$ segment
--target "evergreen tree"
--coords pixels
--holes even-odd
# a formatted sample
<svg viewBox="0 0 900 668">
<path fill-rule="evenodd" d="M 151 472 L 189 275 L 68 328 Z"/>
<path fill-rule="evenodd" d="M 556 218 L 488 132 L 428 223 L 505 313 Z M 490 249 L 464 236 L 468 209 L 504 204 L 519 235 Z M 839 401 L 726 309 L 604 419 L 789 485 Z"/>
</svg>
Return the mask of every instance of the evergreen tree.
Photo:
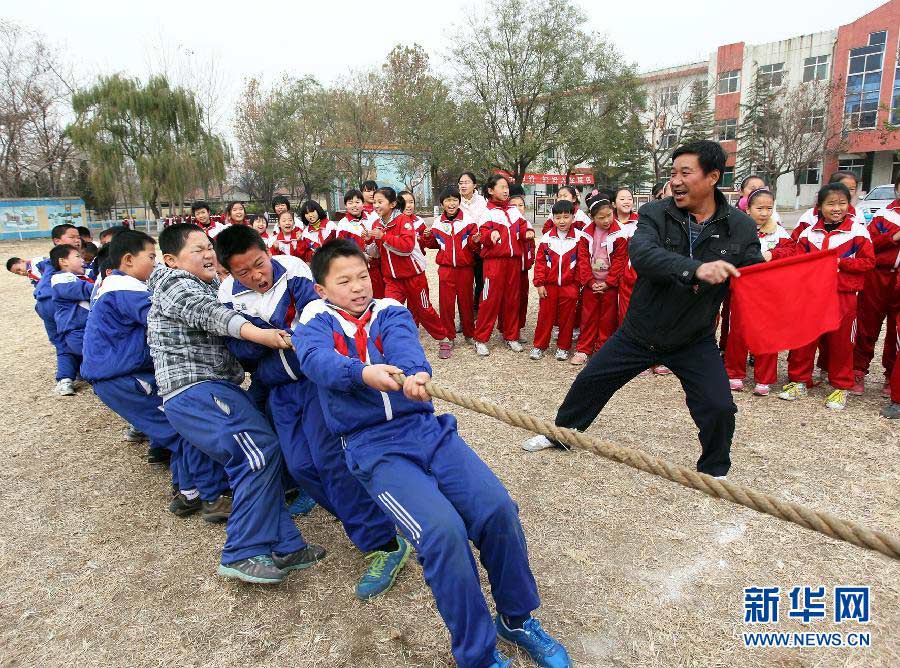
<svg viewBox="0 0 900 668">
<path fill-rule="evenodd" d="M 741 105 L 742 113 L 737 135 L 738 146 L 735 172 L 736 180 L 752 173 L 762 176 L 773 186 L 771 176 L 775 176 L 778 172 L 779 165 L 773 164 L 775 145 L 780 137 L 782 123 L 778 91 L 764 80 L 760 81 L 758 76 L 753 83 L 747 103 Z"/>
<path fill-rule="evenodd" d="M 711 138 L 713 133 L 713 113 L 710 107 L 708 96 L 708 87 L 705 81 L 696 81 L 691 84 L 691 93 L 688 105 L 684 115 L 684 124 L 681 137 L 682 143 L 686 143 L 701 140 L 707 140 Z"/>
</svg>

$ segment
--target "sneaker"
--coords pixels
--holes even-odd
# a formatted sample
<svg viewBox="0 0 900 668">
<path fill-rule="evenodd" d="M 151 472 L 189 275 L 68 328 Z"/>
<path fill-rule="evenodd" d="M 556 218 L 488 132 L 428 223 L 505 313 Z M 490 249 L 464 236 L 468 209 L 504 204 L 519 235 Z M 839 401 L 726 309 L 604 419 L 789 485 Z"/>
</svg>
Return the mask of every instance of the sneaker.
<svg viewBox="0 0 900 668">
<path fill-rule="evenodd" d="M 439 359 L 447 359 L 451 357 L 453 348 L 453 342 L 448 340 L 439 342 L 439 353 L 438 355 Z"/>
<path fill-rule="evenodd" d="M 495 650 L 493 654 L 493 663 L 488 666 L 488 668 L 511 668 L 512 664 L 512 659 L 507 657 L 500 652 Z"/>
<path fill-rule="evenodd" d="M 890 398 L 891 394 L 891 384 L 889 378 L 885 378 L 883 385 L 882 384 L 881 394 L 883 398 Z"/>
<path fill-rule="evenodd" d="M 227 521 L 232 510 L 232 497 L 223 494 L 213 501 L 202 501 L 202 519 L 207 522 L 212 523 L 223 523 Z"/>
<path fill-rule="evenodd" d="M 281 556 L 272 554 L 272 558 L 275 566 L 285 572 L 307 569 L 326 556 L 326 551 L 323 547 L 316 545 L 310 544 L 305 547 L 297 551 Z"/>
<path fill-rule="evenodd" d="M 783 391 L 778 394 L 778 398 L 787 401 L 791 401 L 806 397 L 808 393 L 806 384 L 802 383 L 791 382 L 783 386 Z"/>
<path fill-rule="evenodd" d="M 754 388 L 753 393 L 756 396 L 765 397 L 769 395 L 770 390 L 770 386 L 766 384 L 761 384 L 757 383 Z"/>
<path fill-rule="evenodd" d="M 880 411 L 881 416 L 890 419 L 896 419 L 900 418 L 900 403 L 891 403 Z"/>
<path fill-rule="evenodd" d="M 555 356 L 556 361 L 565 361 L 569 359 L 569 351 L 565 349 L 557 349 Z"/>
<path fill-rule="evenodd" d="M 490 355 L 490 351 L 485 343 L 480 342 L 476 341 L 474 345 L 477 355 L 485 357 Z"/>
<path fill-rule="evenodd" d="M 580 352 L 576 352 L 569 361 L 569 363 L 576 366 L 584 365 L 588 359 L 587 353 Z"/>
<path fill-rule="evenodd" d="M 537 348 L 533 348 L 528 357 L 533 360 L 540 360 L 544 355 L 544 350 Z"/>
<path fill-rule="evenodd" d="M 76 393 L 72 379 L 64 378 L 59 380 L 53 391 L 57 396 L 74 396 Z"/>
<path fill-rule="evenodd" d="M 638 374 L 638 377 L 647 377 L 651 376 L 653 372 L 649 369 L 645 369 L 645 370 Z"/>
<path fill-rule="evenodd" d="M 826 406 L 834 410 L 842 410 L 846 407 L 848 392 L 847 390 L 835 389 L 828 397 L 826 401 Z"/>
<path fill-rule="evenodd" d="M 300 490 L 297 496 L 289 507 L 289 512 L 293 517 L 306 516 L 317 506 L 316 501 L 304 490 Z"/>
<path fill-rule="evenodd" d="M 522 449 L 529 452 L 535 452 L 550 448 L 556 447 L 555 444 L 543 435 L 536 435 L 526 440 L 523 444 Z"/>
<path fill-rule="evenodd" d="M 220 563 L 216 572 L 223 577 L 241 580 L 245 582 L 261 584 L 277 584 L 282 582 L 287 575 L 285 571 L 277 567 L 272 557 L 264 554 L 252 557 L 227 564 Z"/>
<path fill-rule="evenodd" d="M 859 371 L 854 371 L 854 382 L 853 387 L 849 390 L 850 394 L 857 396 L 861 396 L 864 394 L 865 386 L 865 374 Z"/>
<path fill-rule="evenodd" d="M 732 392 L 742 392 L 744 389 L 743 379 L 729 379 L 729 385 Z"/>
<path fill-rule="evenodd" d="M 153 447 L 149 447 L 147 453 L 147 460 L 148 464 L 169 465 L 171 458 L 171 451 L 165 448 Z"/>
<path fill-rule="evenodd" d="M 498 614 L 495 621 L 498 635 L 502 638 L 524 650 L 540 668 L 569 668 L 572 664 L 565 647 L 546 632 L 536 618 L 531 617 L 525 623 L 522 629 L 509 629 L 503 621 L 502 616 Z"/>
<path fill-rule="evenodd" d="M 361 600 L 369 600 L 385 592 L 391 588 L 410 555 L 412 550 L 411 546 L 404 538 L 397 536 L 398 549 L 392 552 L 378 551 L 369 552 L 365 557 L 369 564 L 367 569 L 357 585 L 355 591 L 356 596 Z"/>
<path fill-rule="evenodd" d="M 507 347 L 514 352 L 523 352 L 524 348 L 516 339 L 511 341 L 506 341 Z"/>
<path fill-rule="evenodd" d="M 194 513 L 201 509 L 202 503 L 199 497 L 188 499 L 180 490 L 174 497 L 169 506 L 169 511 L 179 517 L 185 517 Z"/>
<path fill-rule="evenodd" d="M 147 440 L 147 436 L 142 432 L 131 425 L 130 425 L 123 431 L 123 439 L 127 442 L 141 442 Z"/>
<path fill-rule="evenodd" d="M 653 374 L 660 375 L 669 375 L 673 372 L 664 365 L 658 365 L 652 368 Z"/>
</svg>

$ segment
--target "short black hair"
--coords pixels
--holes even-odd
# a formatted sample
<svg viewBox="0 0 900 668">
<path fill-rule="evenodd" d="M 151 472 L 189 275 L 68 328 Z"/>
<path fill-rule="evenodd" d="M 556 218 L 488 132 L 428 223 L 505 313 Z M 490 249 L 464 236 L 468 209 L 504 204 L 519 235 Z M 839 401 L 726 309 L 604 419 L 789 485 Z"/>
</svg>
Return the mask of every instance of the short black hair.
<svg viewBox="0 0 900 668">
<path fill-rule="evenodd" d="M 289 200 L 286 195 L 276 195 L 272 201 L 272 206 L 273 212 L 277 204 L 283 204 L 287 206 L 287 210 L 291 210 L 291 205 Z"/>
<path fill-rule="evenodd" d="M 848 170 L 838 170 L 831 174 L 828 183 L 838 183 L 846 178 L 852 178 L 856 184 L 860 183 L 857 175 L 853 172 Z"/>
<path fill-rule="evenodd" d="M 227 270 L 231 271 L 230 260 L 233 256 L 244 253 L 253 248 L 257 248 L 264 252 L 268 251 L 266 245 L 259 233 L 250 226 L 234 225 L 219 233 L 214 241 L 215 249 L 218 261 Z"/>
<path fill-rule="evenodd" d="M 198 200 L 193 202 L 191 206 L 191 215 L 195 214 L 198 210 L 202 209 L 206 209 L 207 211 L 211 213 L 210 205 L 206 201 L 202 200 Z"/>
<path fill-rule="evenodd" d="M 685 144 L 676 148 L 672 155 L 672 162 L 681 155 L 690 154 L 696 155 L 701 169 L 705 175 L 714 170 L 719 170 L 720 178 L 724 172 L 726 160 L 726 154 L 719 143 L 711 140 L 700 140 Z"/>
<path fill-rule="evenodd" d="M 573 214 L 575 209 L 574 210 L 574 205 L 571 201 L 567 200 L 558 200 L 553 206 L 551 212 L 553 215 L 562 214 Z"/>
<path fill-rule="evenodd" d="M 12 257 L 7 260 L 6 265 L 7 271 L 12 271 L 12 267 L 19 263 L 25 261 L 21 258 L 17 257 Z"/>
<path fill-rule="evenodd" d="M 526 193 L 523 187 L 520 184 L 514 183 L 509 185 L 509 195 L 510 199 L 514 197 L 521 197 L 524 199 Z M 577 199 L 577 192 L 575 195 Z"/>
<path fill-rule="evenodd" d="M 439 200 L 442 204 L 447 198 L 454 198 L 461 201 L 461 196 L 458 187 L 454 185 L 449 185 L 442 190 L 440 194 Z"/>
<path fill-rule="evenodd" d="M 191 223 L 180 223 L 164 228 L 159 237 L 159 241 L 160 251 L 164 254 L 176 255 L 183 249 L 190 234 L 197 232 L 204 233 L 202 229 Z"/>
<path fill-rule="evenodd" d="M 325 221 L 328 217 L 327 213 L 319 203 L 313 200 L 308 200 L 301 205 L 299 212 L 304 224 L 308 223 L 305 217 L 309 212 L 314 211 L 317 213 L 319 221 Z"/>
<path fill-rule="evenodd" d="M 102 243 L 103 238 L 106 237 L 110 240 L 121 232 L 131 229 L 122 225 L 118 225 L 103 229 L 98 236 Z"/>
<path fill-rule="evenodd" d="M 376 181 L 372 180 L 366 180 L 361 183 L 360 190 L 363 191 L 378 191 L 378 185 Z"/>
<path fill-rule="evenodd" d="M 103 248 L 108 248 L 108 260 L 112 268 L 118 269 L 121 265 L 122 261 L 126 255 L 136 255 L 142 251 L 148 245 L 155 246 L 156 242 L 151 236 L 143 232 L 132 230 L 127 230 L 115 236 L 113 240 Z"/>
<path fill-rule="evenodd" d="M 65 234 L 67 230 L 71 229 L 78 230 L 76 226 L 66 223 L 54 226 L 51 231 L 51 239 L 59 239 Z"/>
<path fill-rule="evenodd" d="M 660 181 L 654 184 L 651 189 L 651 198 L 656 199 L 659 194 L 664 191 L 666 184 L 669 182 L 665 180 L 664 181 Z"/>
<path fill-rule="evenodd" d="M 356 243 L 349 239 L 337 238 L 329 241 L 322 245 L 312 258 L 310 268 L 315 282 L 322 286 L 329 271 L 331 263 L 337 258 L 344 257 L 357 257 L 364 263 L 368 262 L 366 256 Z"/>
<path fill-rule="evenodd" d="M 363 196 L 361 191 L 357 189 L 352 189 L 345 193 L 343 198 L 344 204 L 348 203 L 350 199 L 357 198 L 361 200 L 364 200 Z"/>
<path fill-rule="evenodd" d="M 78 252 L 78 249 L 69 244 L 60 244 L 55 246 L 54 246 L 49 255 L 53 268 L 58 271 L 62 270 L 59 263 L 61 259 L 67 258 L 72 252 Z"/>
<path fill-rule="evenodd" d="M 89 228 L 85 226 L 78 226 L 77 229 L 79 233 L 79 235 L 83 237 L 87 236 L 88 237 L 92 237 L 92 234 Z"/>
<path fill-rule="evenodd" d="M 98 249 L 97 245 L 92 242 L 82 242 L 82 253 L 88 252 L 95 256 L 97 255 Z"/>
<path fill-rule="evenodd" d="M 829 194 L 835 192 L 844 195 L 849 203 L 851 200 L 851 195 L 848 187 L 839 181 L 838 181 L 825 184 L 819 191 L 817 197 L 817 208 L 821 209 L 821 207 Z"/>
<path fill-rule="evenodd" d="M 106 244 L 99 249 L 97 254 L 94 259 L 96 267 L 96 275 L 102 280 L 112 268 L 109 257 L 110 245 Z"/>
</svg>

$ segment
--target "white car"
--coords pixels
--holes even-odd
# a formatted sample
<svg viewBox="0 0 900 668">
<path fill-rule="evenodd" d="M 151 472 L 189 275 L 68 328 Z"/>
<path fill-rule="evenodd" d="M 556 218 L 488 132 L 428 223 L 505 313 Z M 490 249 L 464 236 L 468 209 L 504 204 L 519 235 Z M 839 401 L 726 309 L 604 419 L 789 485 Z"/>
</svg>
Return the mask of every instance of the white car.
<svg viewBox="0 0 900 668">
<path fill-rule="evenodd" d="M 872 219 L 879 210 L 889 205 L 897 196 L 892 184 L 875 186 L 866 196 L 864 199 L 859 201 L 859 207 L 867 222 L 871 221 Z"/>
</svg>

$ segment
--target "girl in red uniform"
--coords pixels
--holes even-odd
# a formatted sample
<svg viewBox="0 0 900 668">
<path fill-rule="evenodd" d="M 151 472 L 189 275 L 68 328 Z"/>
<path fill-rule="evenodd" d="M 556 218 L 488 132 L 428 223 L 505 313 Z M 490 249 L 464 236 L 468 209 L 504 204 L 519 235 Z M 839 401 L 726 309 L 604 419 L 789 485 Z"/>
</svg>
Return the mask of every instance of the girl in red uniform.
<svg viewBox="0 0 900 668">
<path fill-rule="evenodd" d="M 299 212 L 304 222 L 304 226 L 301 236 L 303 247 L 303 260 L 308 263 L 312 261 L 312 255 L 325 243 L 337 235 L 336 225 L 328 219 L 327 213 L 318 202 L 310 200 L 302 205 Z"/>
<path fill-rule="evenodd" d="M 295 227 L 293 212 L 288 209 L 281 212 L 278 216 L 278 231 L 273 240 L 270 251 L 272 255 L 290 255 L 302 258 L 304 250 L 300 230 Z"/>
</svg>

